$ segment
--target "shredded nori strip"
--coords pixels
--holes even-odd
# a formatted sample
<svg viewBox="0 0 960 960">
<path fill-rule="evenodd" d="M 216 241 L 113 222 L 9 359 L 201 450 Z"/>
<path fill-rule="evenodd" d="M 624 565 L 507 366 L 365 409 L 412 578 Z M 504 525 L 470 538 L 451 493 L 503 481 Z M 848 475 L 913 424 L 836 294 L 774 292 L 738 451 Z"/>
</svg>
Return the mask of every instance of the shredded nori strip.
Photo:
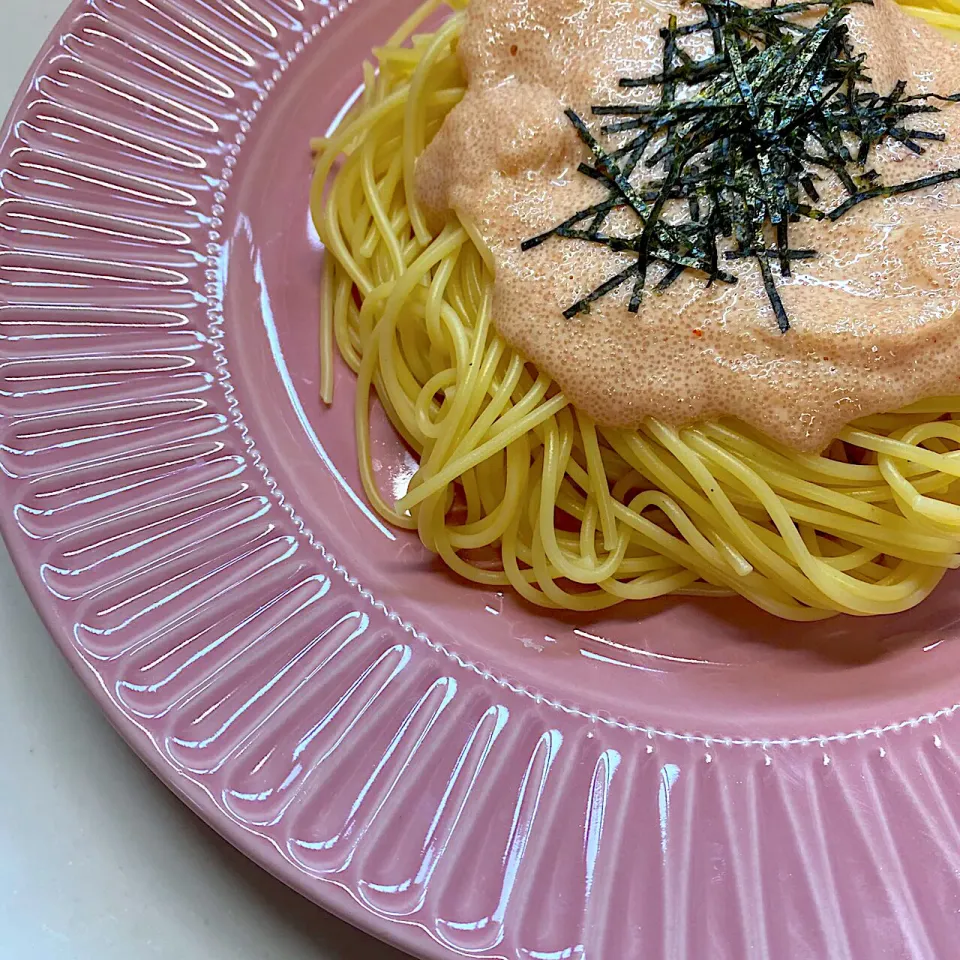
<svg viewBox="0 0 960 960">
<path fill-rule="evenodd" d="M 791 325 L 775 279 L 791 276 L 791 263 L 816 259 L 816 250 L 790 247 L 790 224 L 803 219 L 836 221 L 862 202 L 934 187 L 960 178 L 960 170 L 946 171 L 899 184 L 887 185 L 869 165 L 872 150 L 888 139 L 919 155 L 925 142 L 943 142 L 944 134 L 914 128 L 915 117 L 940 112 L 937 104 L 960 103 L 960 94 L 907 94 L 907 83 L 900 80 L 886 97 L 873 90 L 864 53 L 855 53 L 845 20 L 853 3 L 872 4 L 873 0 L 808 0 L 751 8 L 733 0 L 696 0 L 705 18 L 682 26 L 673 15 L 659 34 L 663 42 L 662 70 L 652 76 L 619 79 L 621 89 L 659 89 L 658 101 L 594 105 L 592 115 L 611 119 L 600 127 L 600 136 L 620 139 L 605 147 L 572 108 L 565 113 L 593 158 L 578 171 L 608 188 L 608 197 L 521 245 L 527 251 L 553 238 L 595 243 L 636 259 L 563 312 L 568 319 L 589 311 L 592 303 L 632 282 L 628 309 L 635 314 L 641 305 L 651 267 L 659 264 L 662 271 L 653 289 L 663 293 L 687 270 L 702 275 L 707 283 L 737 283 L 737 276 L 720 268 L 720 262 L 755 261 L 778 327 L 785 334 Z M 847 199 L 831 210 L 821 209 L 818 181 L 833 175 L 848 193 Z M 640 224 L 634 235 L 612 236 L 604 229 L 612 212 L 629 209 Z M 683 48 L 683 37 L 707 34 L 713 50 L 698 60 Z M 822 12 L 814 23 L 808 15 Z"/>
</svg>

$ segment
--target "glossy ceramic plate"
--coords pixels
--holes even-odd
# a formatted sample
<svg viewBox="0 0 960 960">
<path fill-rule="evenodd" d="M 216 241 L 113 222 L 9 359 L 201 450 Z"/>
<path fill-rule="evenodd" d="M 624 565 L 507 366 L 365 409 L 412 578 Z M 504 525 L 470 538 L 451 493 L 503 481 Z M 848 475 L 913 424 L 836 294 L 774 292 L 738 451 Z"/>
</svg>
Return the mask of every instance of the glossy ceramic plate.
<svg viewBox="0 0 960 960">
<path fill-rule="evenodd" d="M 634 605 L 607 616 L 560 619 L 455 581 L 412 541 L 383 527 L 357 492 L 350 375 L 341 372 L 334 409 L 322 410 L 318 397 L 317 300 L 322 253 L 308 223 L 309 136 L 326 131 L 357 91 L 362 59 L 414 5 L 410 0 L 77 0 L 42 53 L 7 122 L 0 157 L 0 454 L 4 534 L 33 597 L 65 654 L 121 732 L 166 783 L 238 847 L 306 895 L 371 932 L 426 957 L 642 960 L 931 960 L 955 956 L 960 922 L 960 582 L 954 575 L 918 611 L 899 617 L 798 626 L 779 622 L 736 600 Z M 411 466 L 388 427 L 378 423 L 375 450 L 383 485 L 403 483 Z"/>
</svg>

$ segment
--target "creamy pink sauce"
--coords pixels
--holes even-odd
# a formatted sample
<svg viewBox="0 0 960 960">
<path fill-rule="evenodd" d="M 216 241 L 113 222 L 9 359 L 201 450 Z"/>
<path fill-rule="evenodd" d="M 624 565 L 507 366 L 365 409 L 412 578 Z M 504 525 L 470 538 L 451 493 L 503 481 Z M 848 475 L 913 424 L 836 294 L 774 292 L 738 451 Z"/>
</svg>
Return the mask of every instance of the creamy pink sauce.
<svg viewBox="0 0 960 960">
<path fill-rule="evenodd" d="M 653 75 L 661 68 L 662 44 L 658 31 L 673 12 L 683 24 L 701 17 L 694 5 L 636 0 L 472 0 L 459 50 L 469 89 L 418 163 L 418 196 L 434 216 L 455 212 L 473 222 L 492 252 L 496 269 L 494 316 L 500 335 L 557 382 L 569 399 L 603 425 L 630 427 L 652 415 L 676 426 L 732 414 L 797 450 L 818 451 L 847 423 L 865 414 L 893 411 L 920 398 L 960 393 L 960 187 L 953 183 L 892 199 L 864 203 L 836 223 L 798 223 L 791 227 L 791 245 L 816 248 L 818 259 L 794 264 L 794 277 L 778 282 L 793 328 L 780 334 L 755 263 L 737 263 L 738 285 L 705 287 L 703 278 L 687 273 L 662 295 L 646 295 L 638 316 L 628 312 L 630 285 L 594 304 L 590 313 L 568 321 L 562 311 L 631 262 L 631 258 L 594 245 L 556 238 L 527 253 L 519 245 L 607 195 L 604 188 L 576 172 L 577 163 L 590 158 L 563 112 L 569 106 L 589 120 L 592 104 L 637 101 L 638 92 L 619 90 L 619 77 Z M 960 47 L 898 9 L 892 0 L 877 0 L 875 7 L 853 5 L 848 19 L 856 49 L 866 51 L 875 90 L 886 95 L 900 78 L 908 82 L 908 93 L 960 91 Z M 896 143 L 876 150 L 872 165 L 892 184 L 960 166 L 960 109 L 958 104 L 913 125 L 948 136 L 918 157 Z M 826 182 L 820 189 L 824 210 L 844 198 L 839 185 Z"/>
</svg>

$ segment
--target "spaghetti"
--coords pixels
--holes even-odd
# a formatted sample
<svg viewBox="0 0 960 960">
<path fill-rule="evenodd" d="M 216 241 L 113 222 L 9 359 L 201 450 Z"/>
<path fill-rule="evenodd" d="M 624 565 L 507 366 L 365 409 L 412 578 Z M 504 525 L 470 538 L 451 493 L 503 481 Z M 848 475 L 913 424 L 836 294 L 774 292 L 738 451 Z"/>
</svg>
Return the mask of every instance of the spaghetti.
<svg viewBox="0 0 960 960">
<path fill-rule="evenodd" d="M 417 159 L 466 90 L 456 53 L 466 2 L 452 2 L 453 12 L 435 33 L 415 33 L 442 5 L 428 0 L 376 54 L 378 65 L 364 64 L 364 96 L 331 137 L 313 141 L 317 159 L 311 203 L 313 218 L 326 249 L 321 308 L 322 399 L 332 403 L 335 353 L 357 374 L 356 428 L 362 480 L 370 502 L 389 523 L 412 531 L 458 575 L 482 585 L 512 588 L 526 600 L 546 608 L 590 611 L 669 594 L 741 595 L 775 616 L 811 621 L 840 613 L 872 615 L 906 610 L 928 596 L 948 569 L 960 567 L 960 397 L 933 397 L 891 414 L 867 417 L 849 425 L 821 455 L 797 452 L 734 420 L 708 421 L 679 429 L 649 417 L 636 429 L 604 428 L 573 407 L 558 388 L 502 339 L 492 321 L 493 260 L 473 225 L 455 218 L 433 225 L 418 203 L 413 186 Z M 404 496 L 394 505 L 380 493 L 371 459 L 369 416 L 374 391 L 399 434 L 419 457 L 419 468 Z M 945 0 L 916 12 L 943 27 L 960 29 L 960 2 Z"/>
</svg>

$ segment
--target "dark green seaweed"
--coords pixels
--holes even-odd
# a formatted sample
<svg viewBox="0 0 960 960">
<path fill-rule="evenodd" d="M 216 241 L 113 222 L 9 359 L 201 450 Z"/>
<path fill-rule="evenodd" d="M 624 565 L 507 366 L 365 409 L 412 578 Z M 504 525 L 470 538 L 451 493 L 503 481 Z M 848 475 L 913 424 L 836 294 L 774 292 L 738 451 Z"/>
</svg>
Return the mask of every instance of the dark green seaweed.
<svg viewBox="0 0 960 960">
<path fill-rule="evenodd" d="M 605 146 L 572 108 L 565 113 L 590 153 L 592 163 L 581 163 L 579 173 L 605 185 L 609 196 L 521 245 L 527 251 L 553 238 L 599 244 L 636 259 L 563 312 L 568 319 L 589 311 L 591 304 L 627 284 L 633 285 L 628 310 L 639 311 L 651 267 L 659 270 L 654 293 L 665 291 L 687 270 L 703 276 L 707 284 L 736 282 L 738 277 L 718 264 L 751 259 L 757 264 L 775 320 L 783 334 L 791 327 L 775 278 L 791 276 L 791 263 L 816 259 L 817 251 L 791 247 L 789 226 L 802 218 L 835 221 L 864 201 L 891 197 L 960 179 L 960 169 L 888 186 L 869 165 L 872 150 L 889 139 L 914 153 L 924 153 L 924 142 L 944 141 L 944 134 L 915 128 L 915 118 L 960 101 L 960 94 L 907 94 L 907 82 L 899 81 L 885 97 L 873 89 L 864 54 L 855 52 L 845 20 L 853 3 L 871 4 L 873 0 L 807 0 L 751 9 L 734 0 L 697 0 L 705 18 L 682 26 L 673 15 L 660 33 L 663 44 L 662 69 L 652 76 L 620 79 L 621 90 L 658 89 L 658 101 L 593 105 L 593 116 L 610 119 L 600 127 L 600 136 L 620 139 Z M 833 175 L 847 191 L 847 199 L 831 210 L 821 210 L 817 181 Z M 613 237 L 604 229 L 612 211 L 630 209 L 639 223 L 636 234 Z M 684 37 L 708 34 L 714 49 L 698 60 L 683 48 Z M 814 10 L 822 13 L 815 23 L 808 18 Z"/>
</svg>

